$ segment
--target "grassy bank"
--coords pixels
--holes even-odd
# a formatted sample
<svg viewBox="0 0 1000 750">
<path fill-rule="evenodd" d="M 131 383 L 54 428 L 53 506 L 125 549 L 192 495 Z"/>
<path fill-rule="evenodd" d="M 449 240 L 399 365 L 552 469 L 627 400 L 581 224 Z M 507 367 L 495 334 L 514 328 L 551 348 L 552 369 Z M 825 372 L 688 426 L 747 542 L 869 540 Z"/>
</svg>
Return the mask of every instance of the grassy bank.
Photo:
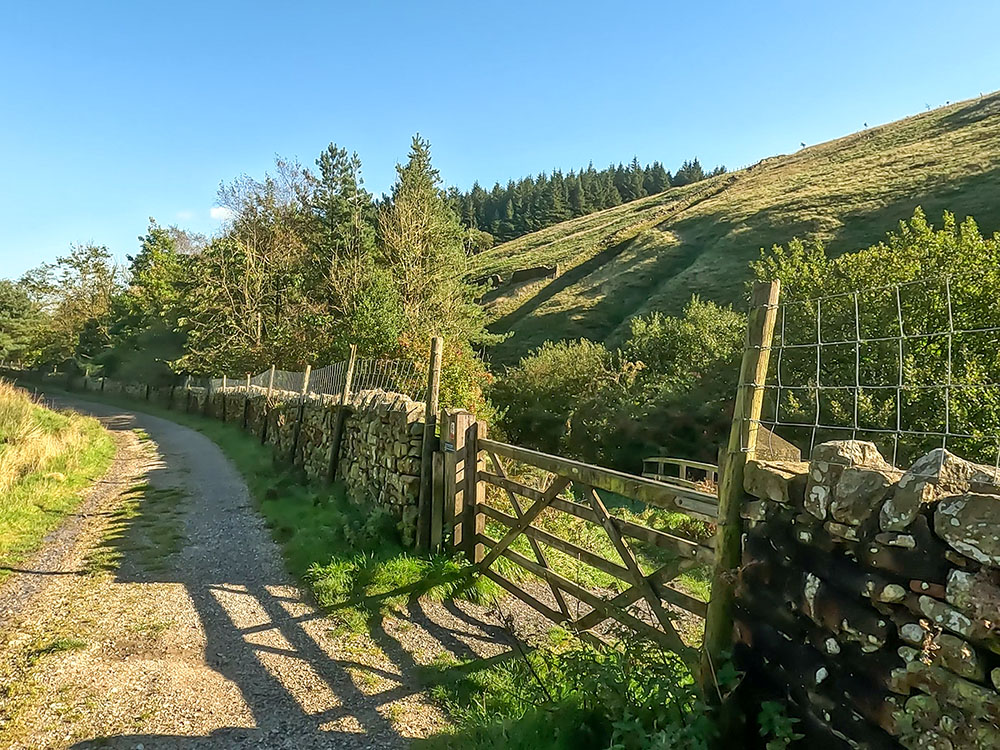
<svg viewBox="0 0 1000 750">
<path fill-rule="evenodd" d="M 113 441 L 97 420 L 70 412 L 57 412 L 41 406 L 27 392 L 0 380 L 0 581 L 8 577 L 13 569 L 40 546 L 46 534 L 57 526 L 74 510 L 93 481 L 105 472 L 114 454 Z"/>
</svg>

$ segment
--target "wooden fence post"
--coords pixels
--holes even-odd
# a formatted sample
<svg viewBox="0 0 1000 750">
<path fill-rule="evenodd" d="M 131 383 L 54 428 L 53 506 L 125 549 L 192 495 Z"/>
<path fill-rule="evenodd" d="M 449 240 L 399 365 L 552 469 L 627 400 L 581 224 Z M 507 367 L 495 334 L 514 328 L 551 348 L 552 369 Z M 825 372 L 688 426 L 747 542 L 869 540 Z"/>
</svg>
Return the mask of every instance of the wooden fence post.
<svg viewBox="0 0 1000 750">
<path fill-rule="evenodd" d="M 308 392 L 311 370 L 311 365 L 307 364 L 303 376 L 303 381 L 299 397 L 296 421 L 290 455 L 290 462 L 294 467 L 300 439 L 302 426 L 302 422 L 304 418 L 305 405 Z"/>
<path fill-rule="evenodd" d="M 261 445 L 265 444 L 266 442 L 271 412 L 271 400 L 275 377 L 276 366 L 273 363 L 270 368 L 265 402 L 264 404 L 261 433 Z"/>
<path fill-rule="evenodd" d="M 205 401 L 202 410 L 202 414 L 205 416 L 210 416 L 211 397 L 213 393 L 212 382 L 213 378 L 208 378 L 205 388 Z"/>
<path fill-rule="evenodd" d="M 245 395 L 242 419 L 242 429 L 246 430 L 248 425 L 248 412 L 250 400 L 251 386 L 251 373 L 246 373 Z"/>
<path fill-rule="evenodd" d="M 446 410 L 441 432 L 441 446 L 444 456 L 444 480 L 443 525 L 445 530 L 450 529 L 450 550 L 455 551 L 463 550 L 465 538 L 462 525 L 464 502 L 464 466 L 466 438 L 474 416 L 466 410 Z"/>
<path fill-rule="evenodd" d="M 436 447 L 434 441 L 439 404 L 439 394 L 443 347 L 443 337 L 432 337 L 431 342 L 427 386 L 425 398 L 425 410 L 421 462 L 416 541 L 417 551 L 426 551 L 430 546 L 431 511 L 433 490 L 433 456 Z"/>
<path fill-rule="evenodd" d="M 478 539 L 485 531 L 485 516 L 478 510 L 485 500 L 485 484 L 479 480 L 479 472 L 485 469 L 485 461 L 480 455 L 478 440 L 486 436 L 485 424 L 477 421 L 472 421 L 466 433 L 464 465 L 464 477 L 462 521 L 463 531 L 463 546 L 468 561 L 473 564 L 479 564 L 485 557 L 484 545 Z"/>
<path fill-rule="evenodd" d="M 226 422 L 227 420 L 227 396 L 225 392 L 227 387 L 227 376 L 223 373 L 221 380 L 221 384 L 220 393 L 222 402 L 221 409 L 221 421 Z"/>
<path fill-rule="evenodd" d="M 331 448 L 327 476 L 328 483 L 336 479 L 342 438 L 347 416 L 347 406 L 351 393 L 353 377 L 356 362 L 357 348 L 353 343 L 350 347 L 349 356 L 347 362 L 344 381 L 335 417 L 334 432 L 331 442 Z"/>
<path fill-rule="evenodd" d="M 715 563 L 710 600 L 707 610 L 700 679 L 704 696 L 708 700 L 717 699 L 714 676 L 724 654 L 731 649 L 733 634 L 733 604 L 735 576 L 741 559 L 742 522 L 740 513 L 745 493 L 743 486 L 744 466 L 754 453 L 780 292 L 780 282 L 756 282 L 753 288 L 747 330 L 746 347 L 742 359 L 733 417 L 724 463 L 720 467 L 718 516 L 715 543 Z"/>
</svg>

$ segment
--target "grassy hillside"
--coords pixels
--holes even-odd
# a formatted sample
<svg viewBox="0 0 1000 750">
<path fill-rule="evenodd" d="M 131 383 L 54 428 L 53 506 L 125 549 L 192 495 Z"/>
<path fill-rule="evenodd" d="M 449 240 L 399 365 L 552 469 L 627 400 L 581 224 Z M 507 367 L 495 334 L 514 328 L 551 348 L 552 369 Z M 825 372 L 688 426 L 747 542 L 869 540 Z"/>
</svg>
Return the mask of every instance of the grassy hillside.
<svg viewBox="0 0 1000 750">
<path fill-rule="evenodd" d="M 84 489 L 107 469 L 114 452 L 114 445 L 109 435 L 96 420 L 73 413 L 57 413 L 36 403 L 27 392 L 0 380 L 0 581 L 7 577 L 13 567 L 39 546 L 46 533 L 58 525 L 79 503 Z"/>
<path fill-rule="evenodd" d="M 723 303 L 740 303 L 749 274 L 747 265 L 763 249 L 796 237 L 822 240 L 834 255 L 871 245 L 921 205 L 932 220 L 939 220 L 942 210 L 974 216 L 985 233 L 1000 230 L 1000 91 L 980 99 L 966 101 L 761 162 L 749 168 L 569 221 L 498 246 L 473 259 L 473 275 L 479 276 L 543 264 L 560 264 L 559 277 L 488 296 L 485 301 L 494 319 L 493 331 L 514 334 L 493 350 L 493 361 L 507 364 L 548 339 L 588 338 L 616 342 L 631 316 L 655 310 L 678 313 L 692 294 Z"/>
</svg>

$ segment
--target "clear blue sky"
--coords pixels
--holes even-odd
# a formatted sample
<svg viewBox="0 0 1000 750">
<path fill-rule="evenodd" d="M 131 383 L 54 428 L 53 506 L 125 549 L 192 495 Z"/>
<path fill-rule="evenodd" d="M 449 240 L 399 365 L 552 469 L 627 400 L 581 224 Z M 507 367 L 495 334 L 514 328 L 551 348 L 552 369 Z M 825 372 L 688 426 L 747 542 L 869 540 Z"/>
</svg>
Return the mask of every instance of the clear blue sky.
<svg viewBox="0 0 1000 750">
<path fill-rule="evenodd" d="M 260 177 L 278 154 L 310 163 L 331 140 L 360 153 L 368 188 L 378 193 L 389 187 L 414 131 L 430 139 L 436 164 L 447 182 L 464 188 L 551 169 L 630 160 L 661 160 L 673 171 L 685 157 L 735 167 L 893 119 L 1000 88 L 999 4 L 994 2 L 684 2 L 372 2 L 338 3 L 75 2 L 3 3 L 0 38 L 0 276 L 13 277 L 83 241 L 106 244 L 120 257 L 133 252 L 149 218 L 211 234 L 219 225 L 210 216 L 218 184 L 243 172 Z"/>
</svg>

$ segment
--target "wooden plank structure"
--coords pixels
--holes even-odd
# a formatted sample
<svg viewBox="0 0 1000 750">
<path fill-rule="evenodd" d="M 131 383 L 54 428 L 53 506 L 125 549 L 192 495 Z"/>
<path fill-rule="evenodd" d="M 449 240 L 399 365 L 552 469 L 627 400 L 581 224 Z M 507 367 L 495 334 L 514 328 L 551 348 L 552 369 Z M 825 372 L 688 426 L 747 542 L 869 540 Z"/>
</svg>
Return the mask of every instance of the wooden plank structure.
<svg viewBox="0 0 1000 750">
<path fill-rule="evenodd" d="M 667 483 L 674 483 L 692 489 L 697 487 L 698 479 L 704 480 L 716 485 L 718 481 L 718 466 L 714 464 L 673 457 L 650 457 L 644 459 L 642 476 L 648 478 Z M 701 476 L 697 478 L 692 478 L 692 470 Z"/>
<path fill-rule="evenodd" d="M 698 666 L 698 651 L 682 639 L 674 623 L 679 609 L 704 619 L 707 604 L 669 585 L 678 575 L 697 566 L 711 566 L 715 560 L 711 544 L 676 533 L 669 533 L 617 516 L 614 509 L 623 502 L 667 509 L 697 517 L 715 519 L 715 498 L 710 494 L 491 440 L 482 435 L 484 427 L 465 412 L 446 412 L 442 422 L 444 511 L 444 539 L 451 533 L 452 543 L 487 577 L 542 615 L 594 642 L 606 639 L 610 620 L 680 655 L 692 668 Z M 566 538 L 555 531 L 560 525 L 539 522 L 552 514 L 564 514 L 602 530 L 608 541 L 601 554 L 579 539 Z M 623 591 L 586 585 L 553 567 L 552 555 L 567 556 L 626 584 Z M 636 555 L 636 544 L 658 549 L 656 569 L 644 571 Z M 504 576 L 509 562 L 541 580 L 541 588 L 518 582 L 519 576 Z M 487 520 L 498 538 L 487 534 Z M 508 508 L 498 507 L 506 499 Z"/>
</svg>

